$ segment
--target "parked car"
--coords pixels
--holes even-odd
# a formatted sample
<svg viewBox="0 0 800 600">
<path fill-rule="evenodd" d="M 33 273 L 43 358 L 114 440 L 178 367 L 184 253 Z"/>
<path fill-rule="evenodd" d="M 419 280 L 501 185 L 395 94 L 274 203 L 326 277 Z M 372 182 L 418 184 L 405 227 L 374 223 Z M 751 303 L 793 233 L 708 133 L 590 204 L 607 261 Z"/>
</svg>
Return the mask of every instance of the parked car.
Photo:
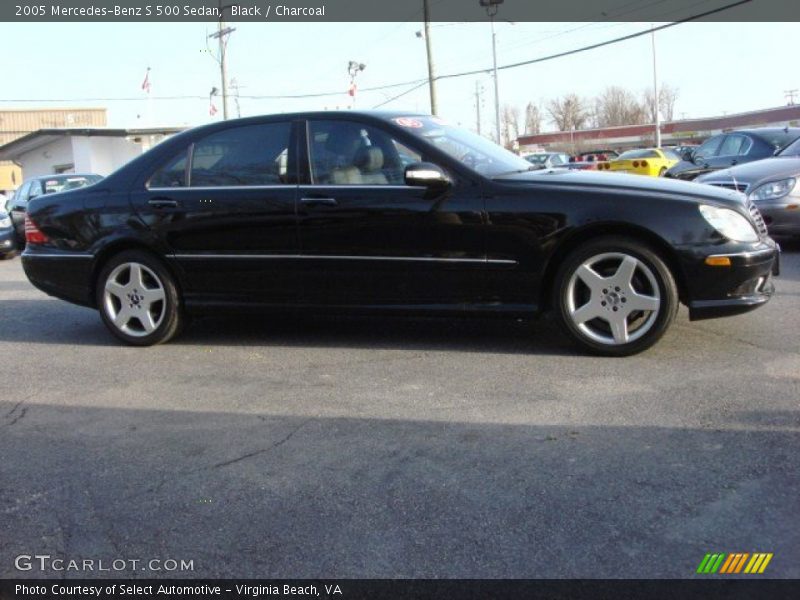
<svg viewBox="0 0 800 600">
<path fill-rule="evenodd" d="M 773 156 L 777 151 L 786 146 L 800 136 L 800 128 L 790 128 L 763 128 L 733 131 L 712 136 L 697 148 L 685 154 L 682 161 L 671 168 L 665 173 L 666 177 L 691 180 L 701 174 Z"/>
<path fill-rule="evenodd" d="M 646 149 L 631 150 L 624 152 L 617 158 L 609 162 L 603 163 L 599 166 L 599 170 L 606 170 L 659 177 L 664 175 L 669 168 L 680 161 L 680 157 L 668 149 L 662 148 L 650 148 Z"/>
<path fill-rule="evenodd" d="M 775 157 L 761 160 L 699 176 L 696 181 L 744 193 L 758 207 L 771 234 L 800 236 L 800 138 L 778 153 Z"/>
<path fill-rule="evenodd" d="M 549 152 L 527 154 L 524 158 L 538 169 L 544 169 L 556 167 L 565 167 L 569 161 L 569 155 L 565 153 Z"/>
<path fill-rule="evenodd" d="M 5 258 L 13 255 L 17 248 L 15 231 L 10 216 L 6 212 L 0 209 L 0 258 Z"/>
<path fill-rule="evenodd" d="M 681 145 L 677 145 L 669 148 L 683 160 L 684 156 L 696 150 L 699 146 L 699 144 L 685 144 Z"/>
<path fill-rule="evenodd" d="M 31 178 L 23 182 L 12 197 L 7 201 L 6 208 L 10 215 L 17 233 L 17 240 L 20 246 L 25 246 L 25 218 L 28 202 L 32 199 L 42 195 L 77 189 L 100 181 L 102 176 L 94 174 L 58 174 Z"/>
<path fill-rule="evenodd" d="M 333 111 L 274 115 L 219 122 L 184 132 L 164 141 L 96 185 L 31 200 L 26 221 L 27 247 L 21 259 L 27 276 L 41 290 L 68 301 L 97 308 L 108 329 L 121 340 L 134 345 L 151 345 L 172 339 L 190 313 L 292 308 L 310 313 L 350 311 L 442 315 L 491 314 L 519 317 L 552 308 L 568 336 L 588 350 L 607 355 L 626 355 L 645 350 L 665 333 L 683 300 L 693 320 L 749 311 L 767 302 L 773 290 L 771 275 L 779 253 L 754 208 L 745 204 L 740 194 L 717 188 L 661 179 L 561 170 L 531 170 L 530 163 L 482 137 L 446 124 L 438 117 L 379 112 Z M 399 149 L 417 161 L 403 168 Z"/>
<path fill-rule="evenodd" d="M 614 150 L 597 150 L 576 155 L 570 158 L 566 168 L 581 170 L 599 170 L 606 161 L 614 160 L 618 155 Z"/>
</svg>

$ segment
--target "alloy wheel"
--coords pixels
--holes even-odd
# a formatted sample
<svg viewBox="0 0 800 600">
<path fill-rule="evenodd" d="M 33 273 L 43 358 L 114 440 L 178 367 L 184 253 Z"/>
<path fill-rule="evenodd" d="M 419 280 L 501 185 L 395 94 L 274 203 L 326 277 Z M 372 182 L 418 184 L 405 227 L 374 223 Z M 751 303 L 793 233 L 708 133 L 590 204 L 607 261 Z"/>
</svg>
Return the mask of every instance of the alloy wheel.
<svg viewBox="0 0 800 600">
<path fill-rule="evenodd" d="M 126 262 L 115 267 L 107 277 L 104 287 L 103 305 L 109 319 L 118 330 L 132 337 L 143 337 L 151 334 L 161 325 L 166 313 L 166 297 L 164 285 L 154 271 L 141 263 L 133 262 Z"/>
<path fill-rule="evenodd" d="M 565 299 L 567 316 L 581 333 L 593 341 L 610 346 L 628 344 L 641 338 L 652 328 L 658 317 L 662 304 L 659 286 L 651 268 L 638 258 L 629 254 L 618 252 L 608 252 L 593 256 L 581 263 L 571 275 L 567 286 Z"/>
</svg>

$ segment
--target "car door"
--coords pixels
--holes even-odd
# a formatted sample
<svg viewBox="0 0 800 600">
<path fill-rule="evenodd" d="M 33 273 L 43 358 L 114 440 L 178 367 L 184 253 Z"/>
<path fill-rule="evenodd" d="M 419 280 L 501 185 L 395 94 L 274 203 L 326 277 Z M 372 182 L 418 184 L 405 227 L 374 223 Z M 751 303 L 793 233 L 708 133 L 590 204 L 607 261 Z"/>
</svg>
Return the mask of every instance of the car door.
<svg viewBox="0 0 800 600">
<path fill-rule="evenodd" d="M 737 165 L 740 162 L 748 162 L 747 155 L 753 144 L 752 139 L 745 135 L 741 134 L 732 133 L 725 136 L 718 150 L 717 155 L 709 160 L 709 164 L 710 170 L 722 169 Z"/>
<path fill-rule="evenodd" d="M 715 168 L 720 168 L 715 166 L 721 145 L 726 135 L 721 134 L 712 137 L 707 140 L 696 149 L 692 155 L 692 162 L 687 162 L 679 163 L 679 169 L 676 177 L 686 179 L 693 179 L 698 176 Z"/>
<path fill-rule="evenodd" d="M 295 201 L 297 188 L 296 140 L 291 120 L 245 125 L 237 124 L 202 137 L 179 151 L 156 170 L 142 187 L 131 195 L 134 207 L 184 274 L 186 302 L 283 304 L 296 302 L 300 286 L 291 269 L 292 259 L 297 253 Z"/>
<path fill-rule="evenodd" d="M 315 305 L 436 306 L 452 309 L 477 300 L 482 290 L 485 259 L 482 220 L 483 201 L 478 187 L 455 177 L 449 189 L 433 193 L 426 187 L 405 185 L 403 166 L 428 159 L 424 151 L 400 133 L 373 123 L 342 119 L 311 119 L 306 130 L 307 170 L 298 192 L 298 230 L 303 263 L 303 296 L 306 303 Z"/>
</svg>

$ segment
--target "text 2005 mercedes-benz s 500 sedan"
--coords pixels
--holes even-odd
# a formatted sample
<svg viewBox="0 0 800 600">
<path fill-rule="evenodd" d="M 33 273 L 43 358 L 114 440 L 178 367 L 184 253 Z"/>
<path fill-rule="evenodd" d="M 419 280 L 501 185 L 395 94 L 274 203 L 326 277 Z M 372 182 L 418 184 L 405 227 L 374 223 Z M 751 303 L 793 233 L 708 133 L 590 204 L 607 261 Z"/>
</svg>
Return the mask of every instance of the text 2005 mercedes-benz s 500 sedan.
<svg viewBox="0 0 800 600">
<path fill-rule="evenodd" d="M 627 355 L 647 349 L 665 333 L 682 301 L 695 319 L 737 314 L 765 304 L 773 292 L 772 275 L 777 272 L 778 246 L 770 239 L 758 211 L 736 192 L 693 183 L 610 174 L 553 170 L 531 171 L 530 163 L 484 139 L 429 116 L 392 113 L 322 112 L 255 117 L 219 123 L 190 130 L 168 139 L 91 187 L 36 198 L 28 207 L 23 265 L 31 282 L 46 293 L 98 310 L 111 332 L 132 345 L 151 345 L 169 340 L 179 331 L 187 313 L 279 309 L 456 315 L 468 313 L 522 316 L 550 308 L 571 338 L 589 350 L 607 355 Z"/>
</svg>

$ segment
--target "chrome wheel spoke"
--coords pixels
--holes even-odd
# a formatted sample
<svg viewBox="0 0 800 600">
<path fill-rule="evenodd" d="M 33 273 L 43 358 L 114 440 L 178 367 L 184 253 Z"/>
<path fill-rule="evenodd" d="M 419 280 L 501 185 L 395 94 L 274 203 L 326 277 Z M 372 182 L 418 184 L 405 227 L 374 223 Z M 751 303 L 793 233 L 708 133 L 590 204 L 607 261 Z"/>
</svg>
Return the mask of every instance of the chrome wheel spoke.
<svg viewBox="0 0 800 600">
<path fill-rule="evenodd" d="M 131 318 L 131 314 L 129 309 L 127 307 L 123 307 L 113 318 L 113 322 L 118 328 L 123 329 L 127 325 Z"/>
<path fill-rule="evenodd" d="M 605 285 L 607 280 L 601 276 L 585 263 L 579 267 L 576 272 L 577 277 L 581 279 L 582 282 L 594 292 L 600 289 Z"/>
<path fill-rule="evenodd" d="M 157 326 L 149 310 L 145 309 L 137 312 L 136 318 L 138 319 L 146 333 L 150 333 L 155 330 Z"/>
<path fill-rule="evenodd" d="M 659 309 L 660 301 L 657 297 L 642 295 L 635 292 L 632 292 L 628 299 L 627 306 L 629 310 L 656 311 Z"/>
<path fill-rule="evenodd" d="M 620 264 L 613 278 L 616 284 L 616 285 L 625 287 L 627 289 L 631 289 L 631 283 L 635 272 L 640 263 L 637 259 L 631 256 L 625 256 L 625 257 Z"/>
<path fill-rule="evenodd" d="M 130 273 L 129 286 L 138 289 L 144 289 L 144 283 L 142 277 L 142 269 L 140 264 L 134 263 L 130 265 Z"/>
<path fill-rule="evenodd" d="M 574 322 L 579 325 L 598 317 L 603 315 L 599 312 L 595 302 L 591 300 L 571 313 L 571 316 Z"/>
<path fill-rule="evenodd" d="M 108 280 L 105 286 L 105 290 L 123 302 L 125 301 L 125 296 L 127 292 L 127 287 L 113 280 Z"/>
<path fill-rule="evenodd" d="M 145 289 L 142 294 L 143 297 L 148 309 L 149 309 L 151 305 L 157 302 L 165 300 L 165 294 L 163 289 L 159 288 L 154 289 Z"/>
<path fill-rule="evenodd" d="M 608 322 L 610 326 L 615 343 L 622 344 L 629 342 L 629 334 L 628 330 L 627 317 L 618 312 L 618 316 L 608 318 Z"/>
</svg>

